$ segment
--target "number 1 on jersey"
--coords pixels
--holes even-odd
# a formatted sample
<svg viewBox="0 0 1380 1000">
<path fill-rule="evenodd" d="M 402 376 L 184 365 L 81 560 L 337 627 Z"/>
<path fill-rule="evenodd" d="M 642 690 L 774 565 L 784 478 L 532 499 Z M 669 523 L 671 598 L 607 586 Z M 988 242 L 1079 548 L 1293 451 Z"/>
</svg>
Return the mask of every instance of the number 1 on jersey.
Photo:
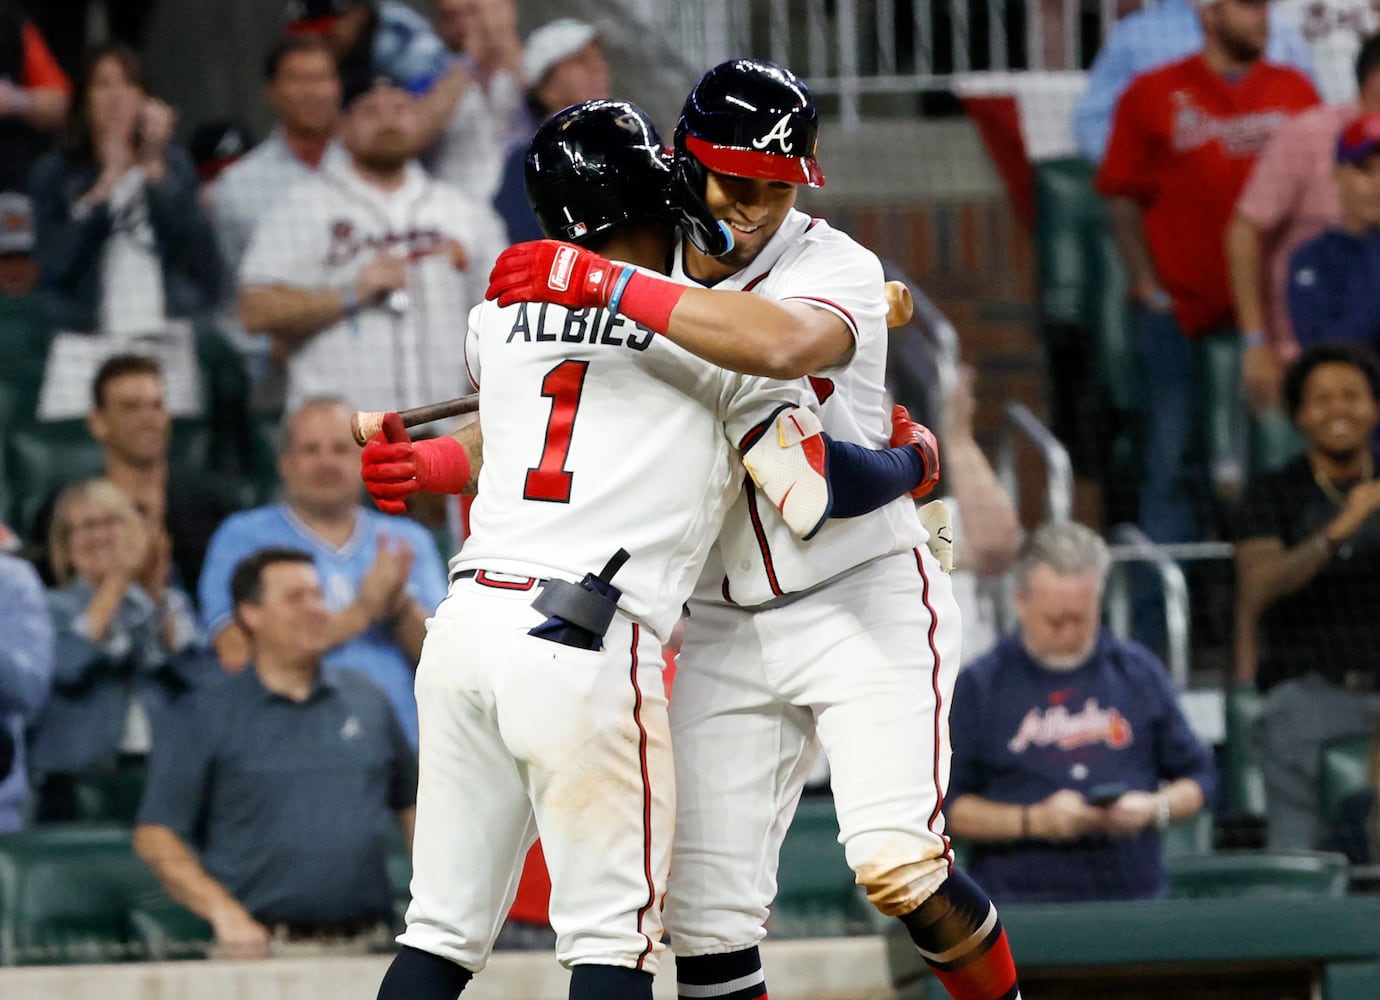
<svg viewBox="0 0 1380 1000">
<path fill-rule="evenodd" d="M 524 499 L 563 503 L 570 501 L 573 474 L 565 469 L 571 442 L 571 435 L 589 362 L 568 360 L 560 363 L 546 374 L 541 385 L 541 395 L 552 400 L 550 416 L 547 423 L 544 448 L 538 466 L 528 469 L 524 486 Z"/>
</svg>

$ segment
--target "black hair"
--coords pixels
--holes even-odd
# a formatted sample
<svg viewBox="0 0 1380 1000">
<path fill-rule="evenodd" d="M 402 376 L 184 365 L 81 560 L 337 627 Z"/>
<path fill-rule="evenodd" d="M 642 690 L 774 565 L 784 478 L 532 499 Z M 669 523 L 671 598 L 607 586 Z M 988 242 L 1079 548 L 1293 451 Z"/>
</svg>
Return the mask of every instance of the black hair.
<svg viewBox="0 0 1380 1000">
<path fill-rule="evenodd" d="M 94 408 L 98 410 L 103 407 L 109 383 L 116 379 L 131 375 L 149 375 L 162 379 L 162 370 L 157 360 L 147 356 L 131 353 L 122 353 L 110 357 L 99 368 L 92 382 L 92 400 Z"/>
<path fill-rule="evenodd" d="M 289 56 L 298 53 L 320 53 L 326 56 L 334 67 L 336 62 L 335 53 L 321 36 L 306 34 L 286 35 L 277 41 L 269 50 L 265 57 L 263 69 L 265 82 L 270 84 L 275 81 L 283 63 Z"/>
<path fill-rule="evenodd" d="M 283 546 L 274 546 L 257 550 L 237 563 L 232 574 L 230 585 L 233 608 L 246 603 L 257 604 L 263 599 L 263 571 L 269 566 L 281 563 L 298 563 L 313 564 L 313 558 L 307 551 Z"/>
<path fill-rule="evenodd" d="M 1288 412 L 1291 419 L 1296 418 L 1302 402 L 1306 382 L 1315 369 L 1324 364 L 1347 364 L 1361 371 L 1369 385 L 1372 398 L 1380 403 L 1380 361 L 1373 350 L 1360 343 L 1337 342 L 1316 345 L 1305 350 L 1289 369 L 1284 379 L 1284 393 Z"/>
<path fill-rule="evenodd" d="M 1380 32 L 1367 37 L 1360 47 L 1356 58 L 1355 73 L 1359 89 L 1364 87 L 1369 77 L 1380 70 Z"/>
</svg>

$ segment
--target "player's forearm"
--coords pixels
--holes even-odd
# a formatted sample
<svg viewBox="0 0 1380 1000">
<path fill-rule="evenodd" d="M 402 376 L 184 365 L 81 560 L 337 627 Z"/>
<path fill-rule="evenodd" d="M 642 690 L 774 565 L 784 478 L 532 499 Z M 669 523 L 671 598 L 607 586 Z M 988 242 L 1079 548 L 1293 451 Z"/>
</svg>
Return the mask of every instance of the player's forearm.
<svg viewBox="0 0 1380 1000">
<path fill-rule="evenodd" d="M 980 842 L 1007 842 L 1027 839 L 1030 835 L 1028 806 L 994 801 L 974 794 L 963 794 L 946 806 L 946 832 L 958 837 Z"/>
<path fill-rule="evenodd" d="M 482 448 L 483 438 L 480 420 L 476 417 L 453 432 L 451 436 L 464 446 L 470 465 L 470 477 L 462 493 L 472 495 L 476 492 L 482 461 Z"/>
<path fill-rule="evenodd" d="M 1132 293 L 1139 297 L 1159 288 L 1159 280 L 1149 250 L 1144 230 L 1142 209 L 1133 199 L 1112 196 L 1108 201 L 1108 214 L 1115 245 L 1127 271 Z"/>
<path fill-rule="evenodd" d="M 216 880 L 207 873 L 191 850 L 174 831 L 161 825 L 143 824 L 136 827 L 133 834 L 133 846 L 136 853 L 152 871 L 172 898 L 200 917 L 214 923 L 223 912 L 243 909 L 240 903 Z"/>
<path fill-rule="evenodd" d="M 972 527 L 962 535 L 959 563 L 965 568 L 983 576 L 998 575 L 1007 571 L 1014 562 L 1020 545 L 1022 529 L 1015 506 L 977 442 L 971 437 L 949 436 L 942 442 L 943 482 L 959 511 L 960 525 Z"/>
<path fill-rule="evenodd" d="M 1228 226 L 1225 237 L 1225 247 L 1230 279 L 1230 288 L 1233 299 L 1238 328 L 1242 332 L 1263 332 L 1265 319 L 1262 301 L 1261 274 L 1260 236 L 1254 225 L 1239 214 L 1235 214 Z"/>
<path fill-rule="evenodd" d="M 398 811 L 397 819 L 405 847 L 410 854 L 413 848 L 415 832 L 416 809 L 414 805 Z"/>
<path fill-rule="evenodd" d="M 833 313 L 798 302 L 778 302 L 750 292 L 722 292 L 693 288 L 686 291 L 675 306 L 665 336 L 682 348 L 716 365 L 737 372 L 780 379 L 792 379 L 839 364 L 849 356 L 854 343 L 846 324 Z"/>
<path fill-rule="evenodd" d="M 299 343 L 346 317 L 348 305 L 346 294 L 342 290 L 326 288 L 298 288 L 281 285 L 242 287 L 239 296 L 240 319 L 246 330 L 252 333 L 265 333 L 291 344 Z"/>
<path fill-rule="evenodd" d="M 368 607 L 357 598 L 354 602 L 331 615 L 324 630 L 324 637 L 331 649 L 365 633 L 381 615 L 377 610 Z"/>
</svg>

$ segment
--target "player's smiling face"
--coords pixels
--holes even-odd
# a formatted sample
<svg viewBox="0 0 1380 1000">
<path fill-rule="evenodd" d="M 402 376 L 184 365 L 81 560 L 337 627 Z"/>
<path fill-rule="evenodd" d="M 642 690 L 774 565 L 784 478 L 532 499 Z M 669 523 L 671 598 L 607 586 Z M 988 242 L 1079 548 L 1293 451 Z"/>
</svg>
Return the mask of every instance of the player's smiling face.
<svg viewBox="0 0 1380 1000">
<path fill-rule="evenodd" d="M 796 202 L 797 186 L 789 182 L 736 176 L 707 171 L 705 201 L 715 218 L 727 224 L 733 235 L 735 247 L 727 254 L 714 260 L 725 268 L 724 274 L 733 273 L 749 265 L 759 254 L 784 221 Z"/>
</svg>

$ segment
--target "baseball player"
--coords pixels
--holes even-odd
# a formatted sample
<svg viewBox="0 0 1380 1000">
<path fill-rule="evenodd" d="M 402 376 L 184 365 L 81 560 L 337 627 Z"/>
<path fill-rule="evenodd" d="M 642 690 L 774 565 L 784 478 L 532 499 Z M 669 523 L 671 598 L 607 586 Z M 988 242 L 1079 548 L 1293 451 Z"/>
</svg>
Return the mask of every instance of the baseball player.
<svg viewBox="0 0 1380 1000">
<path fill-rule="evenodd" d="M 927 549 L 911 502 L 901 499 L 863 517 L 829 522 L 809 541 L 789 536 L 762 514 L 762 500 L 751 483 L 735 502 L 689 608 L 671 717 L 679 797 L 672 877 L 664 917 L 675 945 L 680 997 L 748 1000 L 768 993 L 757 948 L 776 888 L 777 853 L 819 745 L 828 756 L 842 843 L 858 881 L 881 913 L 898 917 L 951 996 L 967 1000 L 1020 997 L 1015 968 L 995 909 L 981 888 L 955 869 L 940 810 L 949 772 L 948 710 L 960 655 L 960 622 L 947 579 Z M 709 70 L 687 98 L 675 135 L 677 195 L 690 208 L 706 209 L 722 226 L 688 226 L 674 257 L 674 275 L 714 287 L 699 290 L 582 255 L 572 272 L 552 270 L 559 243 L 518 244 L 499 257 L 488 292 L 502 303 L 515 295 L 575 308 L 609 306 L 708 360 L 741 371 L 791 377 L 809 373 L 826 432 L 852 441 L 879 444 L 889 432 L 882 402 L 886 341 L 881 269 L 876 257 L 824 222 L 793 210 L 798 184 L 821 186 L 825 177 L 815 158 L 818 115 L 803 84 L 790 71 L 768 63 L 736 59 Z M 892 443 L 909 441 L 916 432 L 900 407 L 893 415 Z M 750 308 L 742 291 L 777 300 L 790 315 Z"/>
<path fill-rule="evenodd" d="M 613 310 L 486 302 L 471 313 L 465 353 L 473 382 L 481 386 L 482 462 L 469 539 L 452 564 L 452 589 L 431 620 L 416 678 L 422 744 L 412 894 L 402 949 L 381 985 L 380 1000 L 453 1000 L 485 963 L 516 886 L 517 864 L 539 834 L 552 879 L 550 914 L 559 961 L 571 968 L 571 1000 L 648 999 L 661 948 L 661 913 L 676 798 L 661 654 L 742 479 L 736 445 L 764 495 L 802 535 L 814 533 L 829 513 L 856 514 L 936 476 L 937 456 L 909 446 L 875 452 L 826 440 L 811 410 L 809 384 L 741 376 L 703 361 Z M 539 130 L 528 153 L 528 189 L 543 229 L 570 236 L 636 268 L 662 266 L 674 242 L 670 165 L 650 120 L 631 104 L 599 101 L 564 110 Z M 364 479 L 381 507 L 400 513 L 403 497 L 419 489 L 457 493 L 472 476 L 464 446 L 456 436 L 411 443 L 397 422 L 369 443 L 362 456 Z M 824 472 L 831 466 L 851 482 L 833 491 Z M 853 481 L 871 482 L 864 499 Z"/>
<path fill-rule="evenodd" d="M 293 187 L 261 218 L 240 269 L 240 311 L 246 330 L 271 334 L 278 357 L 287 359 L 287 408 L 318 395 L 336 395 L 366 409 L 403 408 L 444 398 L 466 383 L 462 339 L 455 334 L 454 322 L 480 300 L 483 274 L 503 244 L 501 224 L 488 206 L 476 205 L 457 190 L 430 179 L 411 156 L 417 113 L 415 101 L 402 88 L 374 79 L 362 88 L 347 84 L 340 136 L 349 154 L 349 163 L 325 163 L 317 173 Z"/>
</svg>

